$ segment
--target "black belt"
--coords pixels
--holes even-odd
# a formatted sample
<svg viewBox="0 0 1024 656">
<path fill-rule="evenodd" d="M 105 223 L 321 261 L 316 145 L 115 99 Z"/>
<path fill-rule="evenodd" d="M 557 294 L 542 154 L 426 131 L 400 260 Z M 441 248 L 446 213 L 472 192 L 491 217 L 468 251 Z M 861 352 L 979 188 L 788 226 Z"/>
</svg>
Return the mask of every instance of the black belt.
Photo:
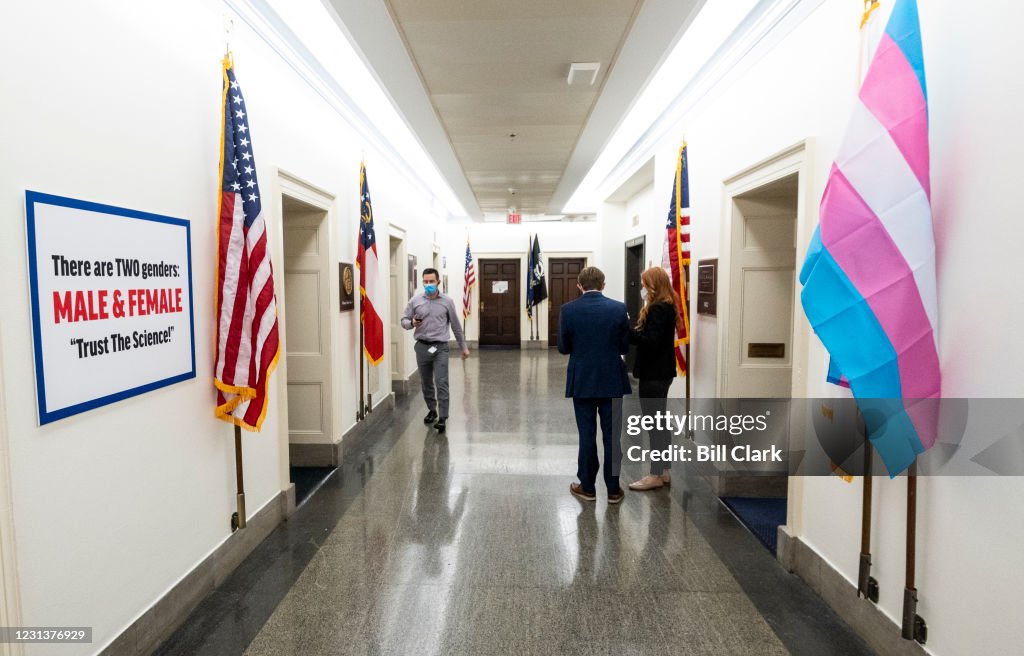
<svg viewBox="0 0 1024 656">
<path fill-rule="evenodd" d="M 428 346 L 443 345 L 447 343 L 443 341 L 429 341 L 421 340 L 417 339 L 416 341 L 421 344 Z"/>
</svg>

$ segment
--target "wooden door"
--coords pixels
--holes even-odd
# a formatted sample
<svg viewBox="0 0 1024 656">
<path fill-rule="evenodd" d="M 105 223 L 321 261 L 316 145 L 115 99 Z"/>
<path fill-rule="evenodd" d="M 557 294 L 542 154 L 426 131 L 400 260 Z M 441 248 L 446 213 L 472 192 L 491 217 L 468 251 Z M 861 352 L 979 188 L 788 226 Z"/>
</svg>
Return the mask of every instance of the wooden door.
<svg viewBox="0 0 1024 656">
<path fill-rule="evenodd" d="M 549 348 L 556 348 L 558 335 L 561 306 L 579 297 L 580 293 L 577 287 L 577 279 L 580 272 L 586 265 L 586 260 L 582 258 L 551 258 L 549 262 L 547 273 L 548 297 L 548 340 Z"/>
<path fill-rule="evenodd" d="M 392 381 L 405 381 L 404 354 L 404 344 L 408 336 L 401 326 L 400 320 L 406 304 L 407 278 L 405 267 L 407 261 L 403 246 L 403 240 L 392 236 L 389 240 L 390 344 Z"/>
<path fill-rule="evenodd" d="M 643 302 L 640 292 L 645 250 L 643 238 L 627 242 L 625 250 L 625 271 L 624 300 L 632 322 L 638 317 Z"/>
<path fill-rule="evenodd" d="M 795 235 L 798 206 L 796 184 L 785 195 L 772 189 L 754 190 L 734 199 L 731 244 L 729 307 L 729 323 L 726 342 L 727 346 L 726 392 L 729 398 L 785 398 L 791 396 L 792 375 L 793 306 L 796 295 L 796 262 Z"/>
<path fill-rule="evenodd" d="M 632 326 L 637 319 L 643 303 L 640 291 L 642 287 L 641 276 L 643 270 L 645 254 L 645 237 L 640 237 L 627 241 L 625 249 L 625 274 L 624 299 Z M 631 345 L 625 359 L 628 371 L 632 372 L 636 357 L 636 345 Z"/>
<path fill-rule="evenodd" d="M 284 205 L 283 228 L 285 306 L 287 370 L 288 426 L 290 443 L 332 443 L 330 374 L 331 370 L 330 333 L 331 307 L 328 265 L 326 212 L 297 202 L 288 201 L 287 196 Z"/>
<path fill-rule="evenodd" d="M 479 342 L 481 346 L 519 346 L 521 314 L 525 311 L 525 306 L 521 301 L 520 259 L 481 259 L 480 264 L 480 335 Z"/>
</svg>

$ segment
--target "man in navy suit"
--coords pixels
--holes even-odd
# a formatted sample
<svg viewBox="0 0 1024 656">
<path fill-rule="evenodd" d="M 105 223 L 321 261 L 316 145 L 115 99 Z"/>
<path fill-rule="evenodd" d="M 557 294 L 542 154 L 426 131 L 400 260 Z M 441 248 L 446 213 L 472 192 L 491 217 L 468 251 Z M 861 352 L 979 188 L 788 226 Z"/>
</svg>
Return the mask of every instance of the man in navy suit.
<svg viewBox="0 0 1024 656">
<path fill-rule="evenodd" d="M 570 493 L 588 502 L 596 499 L 595 483 L 599 466 L 596 442 L 597 419 L 600 415 L 604 452 L 604 478 L 610 504 L 620 503 L 624 495 L 617 475 L 621 458 L 621 447 L 618 426 L 613 425 L 613 399 L 631 394 L 631 388 L 622 355 L 628 352 L 629 322 L 626 307 L 623 303 L 605 297 L 602 293 L 605 283 L 605 275 L 595 267 L 586 267 L 579 273 L 577 285 L 583 296 L 561 307 L 558 341 L 559 352 L 570 356 L 567 373 L 566 397 L 572 397 L 579 434 L 578 482 L 570 485 Z"/>
</svg>

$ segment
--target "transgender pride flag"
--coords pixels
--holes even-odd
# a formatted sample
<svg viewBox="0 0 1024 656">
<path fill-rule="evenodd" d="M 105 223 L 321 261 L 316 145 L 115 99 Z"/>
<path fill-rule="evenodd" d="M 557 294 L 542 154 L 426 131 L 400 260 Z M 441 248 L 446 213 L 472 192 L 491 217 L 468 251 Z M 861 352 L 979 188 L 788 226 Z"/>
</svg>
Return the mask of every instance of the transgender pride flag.
<svg viewBox="0 0 1024 656">
<path fill-rule="evenodd" d="M 898 0 L 861 88 L 843 144 L 834 163 L 821 204 L 820 225 L 812 241 L 800 275 L 804 312 L 832 358 L 831 375 L 842 373 L 861 407 L 871 440 L 893 477 L 908 467 L 916 457 L 935 442 L 937 435 L 938 402 L 941 380 L 937 350 L 937 314 L 935 254 L 930 198 L 927 90 L 916 0 Z"/>
</svg>

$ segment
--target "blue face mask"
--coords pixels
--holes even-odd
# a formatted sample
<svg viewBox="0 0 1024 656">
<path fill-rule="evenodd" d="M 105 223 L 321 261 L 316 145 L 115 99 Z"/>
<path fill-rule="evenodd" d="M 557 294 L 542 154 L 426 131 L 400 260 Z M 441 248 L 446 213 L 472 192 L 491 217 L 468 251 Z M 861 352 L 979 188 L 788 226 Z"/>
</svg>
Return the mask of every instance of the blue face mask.
<svg viewBox="0 0 1024 656">
<path fill-rule="evenodd" d="M 425 292 L 429 295 L 434 295 L 437 291 L 439 287 L 435 284 L 425 284 L 424 286 Z"/>
</svg>

